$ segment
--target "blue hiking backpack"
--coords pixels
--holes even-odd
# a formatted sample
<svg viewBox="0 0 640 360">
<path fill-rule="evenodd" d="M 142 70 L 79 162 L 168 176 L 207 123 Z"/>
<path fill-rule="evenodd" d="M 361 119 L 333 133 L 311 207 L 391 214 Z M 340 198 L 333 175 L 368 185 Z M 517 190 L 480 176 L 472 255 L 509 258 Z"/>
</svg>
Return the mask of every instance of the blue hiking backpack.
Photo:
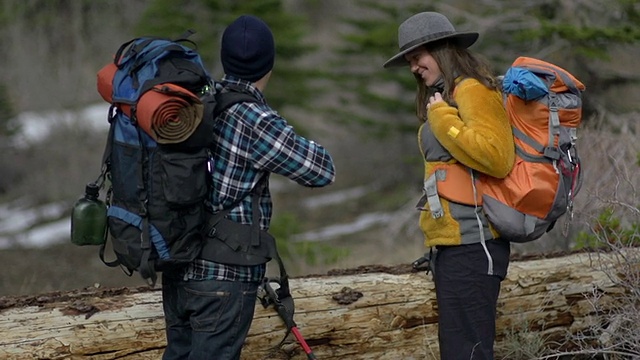
<svg viewBox="0 0 640 360">
<path fill-rule="evenodd" d="M 213 82 L 196 50 L 183 44 L 192 31 L 175 40 L 153 37 L 139 37 L 124 43 L 117 51 L 113 62 L 104 67 L 98 74 L 98 89 L 103 98 L 111 104 L 108 115 L 110 127 L 102 163 L 102 171 L 96 183 L 106 191 L 108 237 L 100 248 L 99 256 L 106 265 L 112 267 L 120 266 L 130 277 L 135 270 L 152 285 L 157 281 L 157 272 L 187 264 L 199 255 L 205 240 L 201 230 L 206 219 L 205 205 L 210 177 L 209 171 L 212 155 L 209 149 L 213 134 L 213 125 L 218 114 L 237 102 L 256 102 L 255 98 L 248 94 L 231 91 L 223 94 L 217 93 Z M 105 257 L 107 239 L 111 239 L 115 260 L 108 262 Z"/>
</svg>

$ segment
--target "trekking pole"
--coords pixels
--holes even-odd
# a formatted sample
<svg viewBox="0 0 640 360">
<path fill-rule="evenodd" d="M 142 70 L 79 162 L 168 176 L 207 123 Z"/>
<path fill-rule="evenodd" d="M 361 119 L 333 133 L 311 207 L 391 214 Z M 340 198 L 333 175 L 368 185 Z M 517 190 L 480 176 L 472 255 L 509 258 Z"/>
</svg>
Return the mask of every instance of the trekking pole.
<svg viewBox="0 0 640 360">
<path fill-rule="evenodd" d="M 307 355 L 307 359 L 310 360 L 317 360 L 317 359 L 311 349 L 306 342 L 302 335 L 299 331 L 296 325 L 291 328 L 291 331 Z"/>
<path fill-rule="evenodd" d="M 284 322 L 287 328 L 287 334 L 291 332 L 303 349 L 307 356 L 307 360 L 317 360 L 315 355 L 301 334 L 293 318 L 294 308 L 293 303 L 293 299 L 290 294 L 288 289 L 288 279 L 283 280 L 287 283 L 284 287 L 279 281 L 265 278 L 261 286 L 263 288 L 265 295 L 261 298 L 259 297 L 264 308 L 266 308 L 270 305 L 273 304 L 276 311 Z M 275 282 L 282 286 L 278 289 L 274 290 L 270 283 Z M 280 295 L 276 292 L 280 292 Z"/>
</svg>

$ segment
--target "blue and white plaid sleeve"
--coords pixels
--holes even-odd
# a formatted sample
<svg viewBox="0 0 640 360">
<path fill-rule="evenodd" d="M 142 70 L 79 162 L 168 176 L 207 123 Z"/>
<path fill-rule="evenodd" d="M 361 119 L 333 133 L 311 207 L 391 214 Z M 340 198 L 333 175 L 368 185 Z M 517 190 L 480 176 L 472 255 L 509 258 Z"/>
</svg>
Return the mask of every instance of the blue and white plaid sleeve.
<svg viewBox="0 0 640 360">
<path fill-rule="evenodd" d="M 321 187 L 332 183 L 335 179 L 335 170 L 332 158 L 324 147 L 297 134 L 287 122 L 276 113 L 272 111 L 261 112 L 255 124 L 253 142 L 250 155 L 256 166 L 261 169 L 287 177 L 301 185 L 309 187 Z M 262 105 L 253 104 L 251 105 L 258 108 Z"/>
</svg>

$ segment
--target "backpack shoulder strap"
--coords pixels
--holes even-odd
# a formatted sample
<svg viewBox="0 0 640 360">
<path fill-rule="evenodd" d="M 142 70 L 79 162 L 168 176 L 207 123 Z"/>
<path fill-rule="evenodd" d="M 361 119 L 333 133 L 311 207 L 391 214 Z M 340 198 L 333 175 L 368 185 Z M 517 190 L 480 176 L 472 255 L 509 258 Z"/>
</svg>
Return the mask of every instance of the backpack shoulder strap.
<svg viewBox="0 0 640 360">
<path fill-rule="evenodd" d="M 260 101 L 255 96 L 234 87 L 229 87 L 230 91 L 224 92 L 217 91 L 214 93 L 210 93 L 202 97 L 201 100 L 205 107 L 203 118 L 207 119 L 215 119 L 232 106 L 238 103 L 245 102 L 250 102 L 255 103 Z"/>
<path fill-rule="evenodd" d="M 216 94 L 216 105 L 214 110 L 214 114 L 217 115 L 221 114 L 232 106 L 238 103 L 247 102 L 251 102 L 253 103 L 258 102 L 258 99 L 254 96 L 250 94 L 243 92 L 233 90 L 228 92 L 220 93 Z"/>
</svg>

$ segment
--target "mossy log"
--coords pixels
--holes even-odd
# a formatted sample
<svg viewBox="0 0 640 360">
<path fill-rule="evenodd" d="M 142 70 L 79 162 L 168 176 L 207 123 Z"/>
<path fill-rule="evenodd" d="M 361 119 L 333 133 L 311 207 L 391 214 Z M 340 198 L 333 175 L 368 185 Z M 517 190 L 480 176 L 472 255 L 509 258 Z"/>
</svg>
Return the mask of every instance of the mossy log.
<svg viewBox="0 0 640 360">
<path fill-rule="evenodd" d="M 318 359 L 437 359 L 437 308 L 433 282 L 424 272 L 411 272 L 409 266 L 394 267 L 364 267 L 325 275 L 291 279 L 290 283 L 296 307 L 295 320 L 304 338 Z M 134 288 L 90 289 L 25 297 L 0 297 L 0 359 L 159 359 L 165 345 L 164 323 L 159 289 Z M 511 262 L 507 279 L 502 284 L 497 325 L 499 346 L 515 330 L 543 335 L 549 342 L 560 340 L 567 334 L 586 330 L 599 321 L 591 302 L 595 291 L 599 294 L 599 312 L 605 312 L 625 290 L 617 285 L 616 277 L 621 273 L 619 256 L 581 253 L 561 257 Z M 253 323 L 243 351 L 242 359 L 307 359 L 306 353 L 290 334 L 281 345 L 286 328 L 272 307 L 265 308 L 258 302 Z M 640 255 L 632 249 L 635 260 Z"/>
</svg>

